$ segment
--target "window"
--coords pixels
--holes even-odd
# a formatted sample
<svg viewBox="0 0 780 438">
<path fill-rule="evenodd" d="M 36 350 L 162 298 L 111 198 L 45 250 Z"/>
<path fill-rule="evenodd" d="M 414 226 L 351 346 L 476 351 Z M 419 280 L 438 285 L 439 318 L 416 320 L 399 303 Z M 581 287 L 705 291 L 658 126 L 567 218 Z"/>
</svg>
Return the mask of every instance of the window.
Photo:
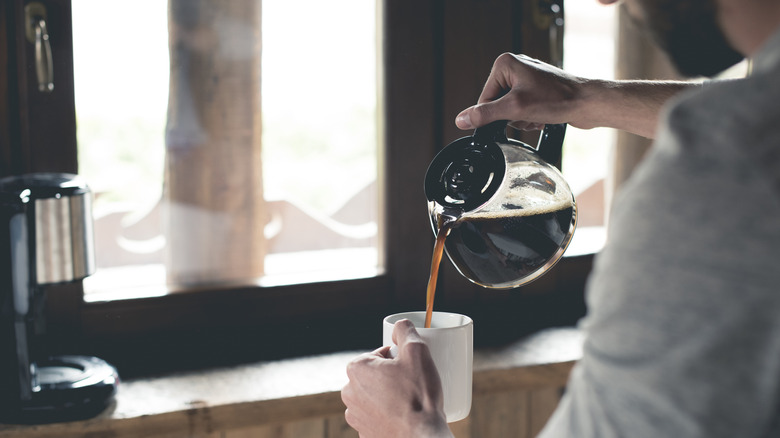
<svg viewBox="0 0 780 438">
<path fill-rule="evenodd" d="M 256 281 L 204 281 L 154 293 L 122 295 L 118 288 L 86 299 L 81 283 L 49 287 L 50 334 L 61 351 L 96 354 L 116 364 L 124 375 L 234 361 L 376 345 L 374 326 L 389 311 L 422 308 L 433 243 L 422 191 L 422 177 L 436 150 L 464 134 L 453 126 L 456 113 L 476 101 L 492 61 L 503 51 L 524 52 L 541 59 L 550 59 L 549 27 L 534 22 L 531 17 L 547 14 L 536 2 L 499 1 L 486 4 L 467 1 L 427 2 L 396 0 L 376 3 L 376 39 L 381 51 L 374 63 L 379 86 L 375 127 L 359 133 L 360 138 L 378 137 L 377 165 L 358 165 L 364 175 L 351 174 L 351 194 L 368 184 L 372 167 L 377 179 L 376 250 L 375 271 L 337 278 L 300 279 L 264 283 Z M 54 92 L 38 93 L 33 70 L 33 48 L 23 39 L 23 26 L 6 17 L 21 17 L 25 1 L 11 0 L 0 5 L 7 26 L 0 42 L 8 48 L 0 57 L 11 71 L 0 88 L 6 95 L 2 101 L 0 147 L 3 174 L 43 171 L 77 171 L 99 155 L 77 156 L 76 112 L 74 102 L 73 58 L 78 76 L 79 48 L 70 46 L 71 34 L 77 41 L 80 30 L 72 27 L 71 0 L 46 0 L 55 72 Z M 519 292 L 484 292 L 460 277 L 448 263 L 441 268 L 437 308 L 469 313 L 481 326 L 476 343 L 497 342 L 542 325 L 573 322 L 582 311 L 582 286 L 590 266 L 590 257 L 573 257 L 558 264 L 554 271 Z M 328 9 L 316 12 L 299 2 L 267 1 L 262 10 L 270 16 L 278 3 L 298 5 L 295 24 L 303 23 L 303 13 L 326 22 L 340 13 L 341 2 L 314 2 Z M 128 31 L 140 46 L 160 18 L 150 12 L 138 17 L 119 11 L 115 16 L 132 25 Z M 319 115 L 304 110 L 294 113 L 301 141 L 325 136 Z M 127 89 L 129 101 L 145 87 L 158 87 L 138 79 L 103 87 L 107 96 Z M 263 171 L 264 202 L 273 201 L 272 180 L 290 172 L 279 163 L 278 168 Z M 150 152 L 143 170 L 157 174 L 168 165 Z M 213 35 L 192 32 L 186 35 L 190 44 L 213 44 Z M 304 102 L 309 84 L 288 91 L 288 101 Z M 151 252 L 160 242 L 147 235 L 135 240 Z M 299 28 L 301 34 L 315 47 L 322 34 Z M 263 144 L 292 133 L 269 130 L 262 137 Z M 275 158 L 269 148 L 261 161 L 284 160 L 287 150 L 278 151 Z M 254 1 L 230 2 L 236 8 L 257 6 Z M 110 73 L 120 59 L 95 68 Z M 201 231 L 212 231 L 211 225 L 185 223 Z M 259 105 L 269 118 L 272 104 L 263 100 Z M 79 130 L 89 124 L 78 109 Z M 151 68 L 152 59 L 163 55 L 144 52 Z M 147 140 L 139 138 L 130 149 L 140 148 Z M 125 171 L 111 165 L 112 178 Z M 142 129 L 127 131 L 127 136 L 141 136 Z M 78 0 L 73 0 L 74 16 L 80 14 Z M 159 182 L 143 190 L 157 193 Z M 256 78 L 251 74 L 242 79 L 251 85 Z M 98 35 L 90 38 L 111 41 L 110 36 Z M 330 110 L 326 116 L 349 118 Z M 107 11 L 110 3 L 101 0 L 99 7 Z M 77 144 L 87 143 L 80 130 Z M 143 2 L 118 2 L 135 6 Z M 272 269 L 269 257 L 264 268 Z M 342 73 L 353 74 L 355 66 Z M 99 85 L 93 81 L 81 87 Z"/>
<path fill-rule="evenodd" d="M 75 92 L 80 173 L 94 190 L 97 272 L 85 280 L 85 298 L 89 301 L 153 294 L 218 282 L 270 285 L 373 276 L 382 271 L 380 254 L 378 159 L 380 155 L 378 62 L 379 58 L 376 2 L 359 0 L 327 2 L 266 0 L 227 6 L 156 1 L 116 2 L 111 6 L 122 21 L 102 21 L 104 1 L 73 0 Z M 110 41 L 96 35 L 114 34 Z M 144 33 L 133 31 L 144 22 Z"/>
</svg>

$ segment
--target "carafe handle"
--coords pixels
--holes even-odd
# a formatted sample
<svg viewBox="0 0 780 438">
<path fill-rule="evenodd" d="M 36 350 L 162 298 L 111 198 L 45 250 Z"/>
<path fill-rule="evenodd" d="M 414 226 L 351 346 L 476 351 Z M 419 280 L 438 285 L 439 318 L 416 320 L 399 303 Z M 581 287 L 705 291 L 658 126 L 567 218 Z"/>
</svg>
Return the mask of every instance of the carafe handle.
<svg viewBox="0 0 780 438">
<path fill-rule="evenodd" d="M 561 165 L 562 148 L 567 125 L 565 124 L 546 124 L 539 138 L 536 150 L 539 156 L 548 163 L 560 169 Z"/>
<path fill-rule="evenodd" d="M 563 142 L 566 130 L 566 124 L 546 124 L 540 135 L 536 150 L 537 153 L 543 160 L 552 165 L 560 168 Z M 506 134 L 507 120 L 498 120 L 478 128 L 474 131 L 473 136 L 475 143 L 482 144 L 493 142 L 500 143 L 507 143 L 508 141 Z"/>
<path fill-rule="evenodd" d="M 508 140 L 506 134 L 507 120 L 497 120 L 486 125 L 476 128 L 473 134 L 473 137 L 476 143 L 482 144 L 494 142 L 497 143 L 506 143 Z"/>
</svg>

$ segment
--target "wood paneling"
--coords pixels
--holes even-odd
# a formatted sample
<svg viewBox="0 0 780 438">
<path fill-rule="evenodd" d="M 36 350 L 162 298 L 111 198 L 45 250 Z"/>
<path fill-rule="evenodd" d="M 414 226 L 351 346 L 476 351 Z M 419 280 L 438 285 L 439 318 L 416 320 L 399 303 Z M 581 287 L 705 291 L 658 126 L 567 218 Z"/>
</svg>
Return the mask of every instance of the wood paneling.
<svg viewBox="0 0 780 438">
<path fill-rule="evenodd" d="M 529 393 L 530 408 L 529 429 L 529 437 L 535 437 L 542 429 L 554 412 L 562 396 L 563 388 L 550 387 L 534 391 Z"/>
<path fill-rule="evenodd" d="M 383 28 L 385 132 L 385 209 L 387 269 L 394 282 L 395 305 L 398 310 L 425 308 L 425 287 L 433 244 L 433 239 L 427 217 L 425 199 L 423 192 L 423 176 L 441 140 L 437 124 L 440 112 L 440 54 L 437 43 L 440 39 L 440 1 L 393 0 L 383 2 Z"/>
<path fill-rule="evenodd" d="M 214 423 L 208 410 L 191 411 L 183 417 L 169 415 L 164 418 L 141 418 L 120 423 L 109 429 L 95 429 L 89 426 L 89 422 L 57 425 L 20 427 L 11 429 L 0 426 L 0 438 L 66 438 L 95 437 L 196 438 L 358 438 L 358 433 L 347 424 L 343 416 L 343 406 L 333 402 L 332 409 L 338 413 L 318 417 L 272 421 L 261 424 L 251 425 L 261 421 L 253 412 L 236 407 L 235 413 L 230 416 L 238 420 L 238 416 L 243 417 L 243 421 Z M 557 405 L 561 389 L 552 387 L 533 391 L 506 391 L 481 395 L 474 398 L 471 413 L 466 419 L 449 425 L 455 438 L 532 438 L 540 431 Z M 288 416 L 306 415 L 291 408 Z"/>
<path fill-rule="evenodd" d="M 311 357 L 264 362 L 126 381 L 120 386 L 115 405 L 97 417 L 79 422 L 34 426 L 0 425 L 0 438 L 147 437 L 151 438 L 184 437 L 236 437 L 354 438 L 357 434 L 343 421 L 344 407 L 339 392 L 346 382 L 346 364 L 361 352 L 344 352 Z M 472 410 L 469 417 L 450 426 L 457 438 L 528 437 L 540 429 L 554 410 L 573 364 L 581 355 L 582 335 L 574 328 L 547 329 L 499 348 L 482 349 L 475 351 Z"/>
</svg>

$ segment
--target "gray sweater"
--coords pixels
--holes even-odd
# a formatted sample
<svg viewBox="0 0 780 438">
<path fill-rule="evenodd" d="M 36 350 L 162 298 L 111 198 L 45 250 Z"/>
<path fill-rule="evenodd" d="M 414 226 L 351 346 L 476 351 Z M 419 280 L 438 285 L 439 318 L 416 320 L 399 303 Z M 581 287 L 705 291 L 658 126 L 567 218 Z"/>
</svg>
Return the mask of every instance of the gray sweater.
<svg viewBox="0 0 780 438">
<path fill-rule="evenodd" d="M 767 42 L 754 60 L 754 73 L 746 79 L 713 83 L 680 97 L 666 108 L 654 147 L 621 192 L 611 216 L 608 243 L 596 263 L 587 288 L 588 315 L 580 323 L 586 335 L 583 358 L 573 370 L 565 397 L 540 437 L 726 437 L 731 438 L 780 437 L 780 32 Z"/>
</svg>

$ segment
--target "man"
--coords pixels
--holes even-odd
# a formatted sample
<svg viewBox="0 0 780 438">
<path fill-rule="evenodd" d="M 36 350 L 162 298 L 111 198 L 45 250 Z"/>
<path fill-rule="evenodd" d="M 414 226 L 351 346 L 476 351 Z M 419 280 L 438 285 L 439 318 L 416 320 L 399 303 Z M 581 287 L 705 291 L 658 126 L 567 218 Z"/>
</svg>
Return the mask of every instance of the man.
<svg viewBox="0 0 780 438">
<path fill-rule="evenodd" d="M 626 0 L 627 11 L 649 31 L 683 74 L 709 76 L 735 63 L 742 55 L 753 60 L 750 78 L 692 85 L 678 83 L 597 81 L 579 78 L 523 56 L 502 55 L 496 62 L 477 104 L 459 114 L 455 123 L 465 130 L 499 119 L 512 120 L 515 127 L 533 129 L 548 123 L 566 122 L 581 128 L 609 126 L 655 138 L 655 145 L 617 198 L 611 217 L 609 241 L 598 259 L 586 290 L 589 312 L 581 323 L 585 336 L 583 357 L 574 368 L 564 398 L 540 436 L 549 437 L 780 437 L 780 0 Z M 408 323 L 398 322 L 393 336 L 400 349 L 396 359 L 388 359 L 386 347 L 358 358 L 348 366 L 349 383 L 342 390 L 346 420 L 365 437 L 398 436 L 451 437 L 442 413 L 441 388 L 424 345 Z"/>
</svg>

